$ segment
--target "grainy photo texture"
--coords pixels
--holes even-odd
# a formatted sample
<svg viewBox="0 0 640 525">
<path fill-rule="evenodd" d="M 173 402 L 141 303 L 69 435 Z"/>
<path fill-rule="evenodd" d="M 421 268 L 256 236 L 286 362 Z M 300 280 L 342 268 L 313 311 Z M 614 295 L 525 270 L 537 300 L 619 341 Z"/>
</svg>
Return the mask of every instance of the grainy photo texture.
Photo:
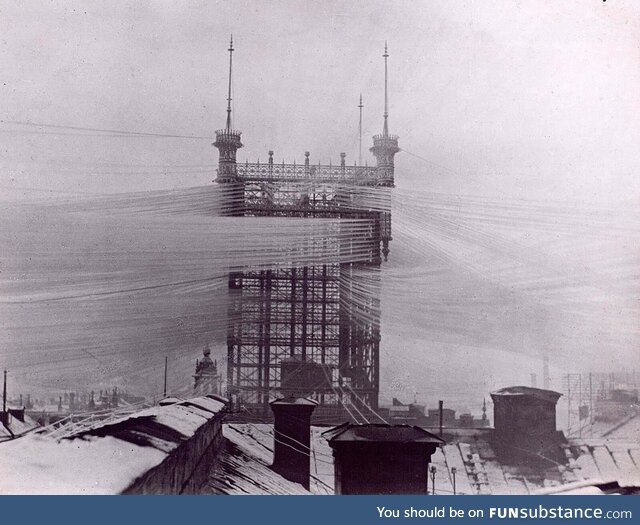
<svg viewBox="0 0 640 525">
<path fill-rule="evenodd" d="M 640 4 L 634 0 L 492 1 L 191 1 L 67 0 L 51 3 L 3 0 L 0 7 L 0 366 L 3 393 L 0 417 L 0 494 L 468 494 L 637 494 L 640 490 L 640 277 L 640 119 Z"/>
</svg>

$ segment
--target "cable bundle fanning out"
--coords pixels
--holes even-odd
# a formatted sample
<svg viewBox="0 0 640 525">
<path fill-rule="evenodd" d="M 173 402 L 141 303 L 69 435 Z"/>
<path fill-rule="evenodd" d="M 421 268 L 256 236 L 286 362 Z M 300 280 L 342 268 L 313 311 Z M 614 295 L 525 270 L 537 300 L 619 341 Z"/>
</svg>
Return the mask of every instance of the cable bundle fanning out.
<svg viewBox="0 0 640 525">
<path fill-rule="evenodd" d="M 228 289 L 229 273 L 367 261 L 371 252 L 371 221 L 353 216 L 344 219 L 332 214 L 324 218 L 238 216 L 239 189 L 220 186 L 161 192 L 115 195 L 8 205 L 0 212 L 2 256 L 0 313 L 5 329 L 1 337 L 2 352 L 7 368 L 37 384 L 75 384 L 78 374 L 90 385 L 114 378 L 145 385 L 149 380 L 149 370 L 157 370 L 164 355 L 190 355 L 207 343 L 223 344 L 227 326 L 234 321 Z M 180 375 L 188 377 L 192 365 L 190 358 Z"/>
<path fill-rule="evenodd" d="M 6 205 L 0 213 L 3 226 L 0 236 L 0 314 L 4 328 L 0 335 L 0 350 L 5 366 L 27 385 L 77 385 L 80 375 L 88 386 L 121 382 L 157 393 L 165 354 L 170 356 L 171 376 L 190 384 L 194 357 L 205 344 L 223 348 L 229 324 L 242 321 L 228 287 L 230 273 L 342 265 L 336 277 L 341 311 L 348 312 L 356 330 L 375 330 L 382 318 L 383 367 L 391 377 L 397 362 L 427 368 L 438 348 L 495 349 L 516 354 L 535 354 L 550 348 L 559 354 L 594 357 L 603 350 L 615 348 L 621 356 L 637 359 L 640 282 L 637 269 L 640 265 L 640 214 L 632 208 L 604 209 L 584 205 L 433 194 L 425 192 L 309 181 L 292 183 L 233 184 Z M 370 264 L 380 249 L 377 239 L 391 236 L 388 230 L 381 235 L 371 215 L 393 213 L 393 240 L 388 263 Z M 272 206 L 281 206 L 282 216 L 264 216 Z M 409 342 L 415 342 L 421 353 L 414 355 Z M 247 294 L 247 302 L 260 299 Z"/>
<path fill-rule="evenodd" d="M 551 355 L 556 366 L 575 368 L 575 356 L 580 356 L 581 367 L 616 369 L 638 366 L 640 278 L 638 272 L 640 265 L 640 215 L 634 207 L 603 208 L 582 203 L 529 201 L 501 198 L 488 198 L 433 194 L 428 192 L 393 190 L 393 245 L 389 263 L 382 268 L 382 302 L 383 338 L 391 350 L 399 344 L 416 350 L 391 353 L 412 370 L 419 366 L 425 352 L 431 353 L 434 372 L 444 363 L 438 356 L 461 355 L 461 374 L 468 356 L 503 356 L 498 365 L 487 365 L 487 378 L 503 372 L 511 380 L 528 381 L 528 373 L 542 355 Z M 527 366 L 519 377 L 504 361 L 505 356 Z M 482 359 L 473 357 L 474 366 L 482 365 Z"/>
</svg>

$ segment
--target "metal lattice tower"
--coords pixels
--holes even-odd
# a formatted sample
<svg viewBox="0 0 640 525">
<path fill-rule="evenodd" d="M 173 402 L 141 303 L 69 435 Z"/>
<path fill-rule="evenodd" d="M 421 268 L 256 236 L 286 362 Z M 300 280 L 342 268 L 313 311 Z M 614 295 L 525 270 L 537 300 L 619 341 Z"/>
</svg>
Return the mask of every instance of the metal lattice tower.
<svg viewBox="0 0 640 525">
<path fill-rule="evenodd" d="M 269 402 L 284 395 L 295 393 L 312 397 L 320 403 L 313 417 L 327 421 L 344 421 L 350 405 L 371 415 L 369 408 L 377 409 L 379 389 L 380 319 L 379 270 L 382 252 L 386 260 L 391 233 L 390 212 L 344 205 L 349 199 L 348 188 L 360 186 L 390 188 L 394 185 L 393 157 L 398 150 L 398 136 L 388 135 L 386 62 L 388 56 L 385 43 L 385 106 L 383 134 L 375 136 L 372 150 L 378 161 L 375 167 L 356 165 L 347 167 L 344 152 L 338 165 L 311 164 L 308 151 L 303 164 L 274 163 L 272 150 L 266 163 L 236 163 L 236 150 L 241 147 L 240 132 L 231 129 L 231 81 L 229 87 L 226 128 L 216 132 L 216 146 L 220 153 L 217 183 L 230 186 L 238 197 L 228 214 L 237 216 L 343 218 L 367 220 L 369 224 L 366 234 L 354 239 L 324 239 L 322 243 L 340 243 L 340 250 L 366 247 L 366 261 L 238 272 L 229 274 L 230 309 L 227 336 L 227 393 L 236 409 L 245 411 L 257 420 L 270 418 Z M 357 290 L 356 281 L 364 271 L 367 275 L 370 292 L 364 296 Z M 233 46 L 230 46 L 230 76 Z"/>
</svg>

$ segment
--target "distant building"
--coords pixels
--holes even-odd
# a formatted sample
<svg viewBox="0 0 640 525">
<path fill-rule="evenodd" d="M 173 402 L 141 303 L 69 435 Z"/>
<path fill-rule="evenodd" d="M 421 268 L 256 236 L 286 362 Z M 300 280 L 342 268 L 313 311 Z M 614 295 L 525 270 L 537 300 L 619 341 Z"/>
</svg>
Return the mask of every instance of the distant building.
<svg viewBox="0 0 640 525">
<path fill-rule="evenodd" d="M 440 424 L 440 409 L 426 409 L 425 405 L 415 403 L 405 404 L 401 402 L 396 398 L 393 398 L 391 407 L 380 407 L 379 414 L 391 424 L 402 424 L 415 425 L 430 428 L 438 428 Z M 483 403 L 483 413 L 480 419 L 469 413 L 460 414 L 456 419 L 456 410 L 448 408 L 443 408 L 442 413 L 442 424 L 444 428 L 483 428 L 489 426 L 489 421 L 486 415 L 486 403 Z"/>
<path fill-rule="evenodd" d="M 436 466 L 436 494 L 443 494 L 525 494 L 546 492 L 551 493 L 605 493 L 636 494 L 640 489 L 640 415 L 633 415 L 596 437 L 569 440 L 556 427 L 556 403 L 561 394 L 549 390 L 516 386 L 493 391 L 495 428 L 446 428 L 442 436 L 446 444 L 435 452 L 432 458 L 432 465 Z"/>
<path fill-rule="evenodd" d="M 640 413 L 640 405 L 639 401 L 638 390 L 630 389 L 612 389 L 604 395 L 594 400 L 594 421 L 599 422 L 612 423 L 621 421 L 635 414 Z"/>
</svg>

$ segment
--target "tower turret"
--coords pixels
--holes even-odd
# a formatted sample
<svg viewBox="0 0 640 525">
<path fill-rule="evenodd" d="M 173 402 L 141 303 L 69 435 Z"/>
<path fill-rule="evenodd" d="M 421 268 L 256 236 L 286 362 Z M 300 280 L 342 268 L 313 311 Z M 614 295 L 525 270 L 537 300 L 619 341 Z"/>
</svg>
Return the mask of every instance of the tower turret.
<svg viewBox="0 0 640 525">
<path fill-rule="evenodd" d="M 231 107 L 232 95 L 232 54 L 234 50 L 232 37 L 231 36 L 229 51 L 230 55 L 229 66 L 228 97 L 226 128 L 216 131 L 216 140 L 213 144 L 219 151 L 219 164 L 216 182 L 222 183 L 237 182 L 236 159 L 236 153 L 238 149 L 242 147 L 241 138 L 241 132 L 232 129 L 231 119 L 232 109 Z"/>
<path fill-rule="evenodd" d="M 385 49 L 383 54 L 385 65 L 385 92 L 383 132 L 379 135 L 373 136 L 373 145 L 370 150 L 376 158 L 378 167 L 383 168 L 386 173 L 384 180 L 386 186 L 394 186 L 394 156 L 400 149 L 398 146 L 398 135 L 389 135 L 388 128 L 388 70 L 387 65 L 388 53 L 387 44 L 385 41 Z"/>
</svg>

